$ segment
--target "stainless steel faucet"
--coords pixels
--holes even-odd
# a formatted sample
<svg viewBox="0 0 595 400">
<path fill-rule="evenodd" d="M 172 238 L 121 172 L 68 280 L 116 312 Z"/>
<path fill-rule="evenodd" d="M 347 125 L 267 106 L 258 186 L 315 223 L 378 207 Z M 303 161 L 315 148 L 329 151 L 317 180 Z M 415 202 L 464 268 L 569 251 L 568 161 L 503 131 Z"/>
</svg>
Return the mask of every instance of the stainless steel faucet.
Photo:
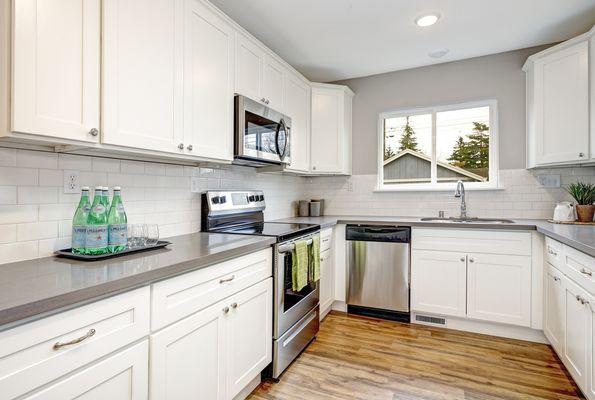
<svg viewBox="0 0 595 400">
<path fill-rule="evenodd" d="M 460 211 L 460 218 L 462 219 L 466 219 L 467 217 L 467 212 L 465 196 L 465 190 L 464 185 L 462 180 L 457 181 L 457 185 L 454 196 L 457 198 L 461 198 Z"/>
</svg>

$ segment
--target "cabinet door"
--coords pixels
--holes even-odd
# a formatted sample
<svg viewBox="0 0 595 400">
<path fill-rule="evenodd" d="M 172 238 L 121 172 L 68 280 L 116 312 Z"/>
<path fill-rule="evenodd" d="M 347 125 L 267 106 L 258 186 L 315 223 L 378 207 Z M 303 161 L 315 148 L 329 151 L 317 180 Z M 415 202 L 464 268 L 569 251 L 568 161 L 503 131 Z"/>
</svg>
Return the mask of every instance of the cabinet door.
<svg viewBox="0 0 595 400">
<path fill-rule="evenodd" d="M 280 112 L 284 112 L 284 87 L 286 71 L 283 65 L 268 55 L 266 55 L 263 73 L 263 78 L 262 95 L 265 99 L 267 106 Z"/>
<path fill-rule="evenodd" d="M 150 386 L 151 399 L 155 400 L 168 399 L 195 399 L 202 398 L 212 400 L 222 400 L 228 398 L 225 396 L 226 324 L 229 316 L 223 309 L 228 302 L 220 302 L 170 326 L 151 336 L 150 342 L 151 346 L 150 369 L 151 373 Z"/>
<path fill-rule="evenodd" d="M 411 276 L 411 286 L 412 310 L 462 317 L 466 317 L 466 255 L 462 253 L 431 251 L 413 251 L 412 255 Z"/>
<path fill-rule="evenodd" d="M 329 249 L 320 253 L 320 279 L 319 283 L 320 287 L 320 318 L 322 319 L 330 311 L 333 301 L 333 288 L 334 284 L 333 273 L 333 265 L 332 250 Z"/>
<path fill-rule="evenodd" d="M 581 388 L 585 387 L 587 382 L 586 377 L 588 362 L 588 353 L 590 337 L 591 321 L 591 313 L 586 302 L 589 296 L 586 292 L 564 276 L 565 299 L 564 297 L 565 315 L 565 338 L 564 349 L 561 357 L 566 367 L 576 382 Z"/>
<path fill-rule="evenodd" d="M 105 0 L 103 20 L 103 139 L 104 143 L 142 149 L 178 153 L 183 151 L 177 147 L 182 142 L 183 58 L 183 0 L 129 0 L 125 1 L 113 0 Z"/>
<path fill-rule="evenodd" d="M 311 97 L 311 90 L 309 84 L 293 74 L 287 74 L 285 84 L 285 112 L 291 119 L 291 136 L 290 147 L 291 165 L 286 169 L 298 172 L 308 172 L 310 165 L 310 119 Z"/>
<path fill-rule="evenodd" d="M 588 42 L 584 41 L 536 60 L 534 68 L 535 78 L 534 87 L 535 99 L 536 159 L 536 164 L 546 164 L 587 160 L 589 149 L 589 97 Z"/>
<path fill-rule="evenodd" d="M 470 253 L 467 257 L 468 262 L 467 273 L 467 316 L 471 318 L 530 327 L 531 317 L 531 258 L 526 256 L 498 255 L 494 254 Z"/>
<path fill-rule="evenodd" d="M 545 306 L 544 333 L 554 348 L 559 354 L 563 354 L 564 336 L 565 307 L 564 304 L 565 294 L 563 284 L 563 275 L 552 266 L 546 265 L 545 290 Z"/>
<path fill-rule="evenodd" d="M 71 376 L 50 385 L 41 391 L 25 397 L 26 400 L 67 400 L 71 399 L 84 400 L 144 400 L 148 398 L 148 344 L 146 340 L 136 345 L 117 353 L 102 361 L 87 367 Z"/>
<path fill-rule="evenodd" d="M 272 277 L 233 296 L 228 299 L 230 310 L 227 322 L 228 347 L 227 366 L 227 398 L 233 398 L 272 361 Z"/>
<path fill-rule="evenodd" d="M 246 96 L 254 100 L 259 101 L 263 99 L 262 91 L 263 81 L 263 73 L 265 61 L 265 54 L 262 48 L 248 38 L 239 33 L 236 36 L 236 77 L 235 81 L 236 87 L 236 93 Z"/>
<path fill-rule="evenodd" d="M 93 142 L 98 142 L 99 136 L 90 132 L 94 129 L 99 129 L 100 73 L 100 24 L 101 16 L 99 0 L 14 0 L 14 15 L 12 117 L 12 130 L 16 132 L 44 135 L 60 138 Z"/>
<path fill-rule="evenodd" d="M 231 161 L 233 157 L 233 131 L 234 61 L 234 31 L 230 25 L 209 9 L 200 0 L 190 0 L 186 2 L 185 18 L 185 50 L 184 61 L 185 65 L 184 86 L 184 141 L 186 153 L 207 158 Z"/>
<path fill-rule="evenodd" d="M 342 91 L 338 90 L 314 87 L 312 90 L 312 126 L 311 149 L 311 168 L 313 173 L 341 173 L 344 159 L 343 138 L 343 131 L 344 101 Z"/>
</svg>

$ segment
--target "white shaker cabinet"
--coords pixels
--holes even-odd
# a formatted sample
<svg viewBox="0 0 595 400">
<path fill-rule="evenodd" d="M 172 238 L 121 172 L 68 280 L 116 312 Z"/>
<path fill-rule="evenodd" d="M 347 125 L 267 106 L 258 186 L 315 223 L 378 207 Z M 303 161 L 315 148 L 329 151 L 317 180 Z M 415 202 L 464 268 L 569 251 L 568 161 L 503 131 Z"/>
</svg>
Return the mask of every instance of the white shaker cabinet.
<svg viewBox="0 0 595 400">
<path fill-rule="evenodd" d="M 310 123 L 311 91 L 309 83 L 295 74 L 287 73 L 285 83 L 285 114 L 291 118 L 291 135 L 290 146 L 291 164 L 285 168 L 289 171 L 305 173 L 309 172 L 310 164 Z"/>
<path fill-rule="evenodd" d="M 263 79 L 262 96 L 264 97 L 266 105 L 271 108 L 280 112 L 285 112 L 284 106 L 285 82 L 286 68 L 278 61 L 268 54 L 266 53 L 263 74 Z"/>
<path fill-rule="evenodd" d="M 316 174 L 328 174 L 351 175 L 351 137 L 352 103 L 353 93 L 348 87 L 339 85 L 319 84 L 312 84 L 311 129 L 311 173 Z"/>
<path fill-rule="evenodd" d="M 187 0 L 185 4 L 184 37 L 184 148 L 185 154 L 230 162 L 233 158 L 234 79 L 235 53 L 234 47 L 235 39 L 235 32 L 232 26 L 201 0 Z"/>
<path fill-rule="evenodd" d="M 434 251 L 419 250 L 412 252 L 411 269 L 411 310 L 461 317 L 466 317 L 466 278 L 467 270 L 465 253 Z"/>
<path fill-rule="evenodd" d="M 589 96 L 592 91 L 589 86 L 589 41 L 593 31 L 530 56 L 523 68 L 527 74 L 527 167 L 563 164 L 575 164 L 589 160 L 590 124 Z"/>
<path fill-rule="evenodd" d="M 495 254 L 469 253 L 467 257 L 467 316 L 474 319 L 511 324 L 529 327 L 531 323 L 531 257 L 522 256 Z"/>
<path fill-rule="evenodd" d="M 182 120 L 183 116 L 183 48 L 184 0 L 153 0 L 149 2 L 141 0 L 105 0 L 103 16 L 103 77 L 102 120 L 103 124 L 102 141 L 107 144 L 171 153 L 183 153 L 184 149 Z"/>
<path fill-rule="evenodd" d="M 564 287 L 563 276 L 557 269 L 547 264 L 545 270 L 545 304 L 544 327 L 544 333 L 554 349 L 560 354 L 563 352 L 565 337 L 565 291 Z"/>
<path fill-rule="evenodd" d="M 119 352 L 102 361 L 85 368 L 66 378 L 52 384 L 40 391 L 29 396 L 25 396 L 22 400 L 106 400 L 146 400 L 148 396 L 148 342 L 146 340 L 128 349 Z"/>
<path fill-rule="evenodd" d="M 580 387 L 585 387 L 587 382 L 587 369 L 590 359 L 591 323 L 592 314 L 587 303 L 589 296 L 585 291 L 569 279 L 565 277 L 564 288 L 564 305 L 565 321 L 564 319 L 565 340 L 563 352 L 561 356 L 565 362 L 565 365 L 573 378 Z"/>
<path fill-rule="evenodd" d="M 13 2 L 13 24 L 12 107 L 11 132 L 97 143 L 99 139 L 100 117 L 100 35 L 101 13 L 99 0 L 19 0 Z"/>
</svg>

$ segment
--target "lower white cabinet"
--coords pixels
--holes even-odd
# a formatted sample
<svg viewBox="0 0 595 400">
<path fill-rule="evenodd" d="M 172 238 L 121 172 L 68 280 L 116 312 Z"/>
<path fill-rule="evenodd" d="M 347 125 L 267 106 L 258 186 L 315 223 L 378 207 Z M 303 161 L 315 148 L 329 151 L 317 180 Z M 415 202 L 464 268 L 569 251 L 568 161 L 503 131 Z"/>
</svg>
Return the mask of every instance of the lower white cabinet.
<svg viewBox="0 0 595 400">
<path fill-rule="evenodd" d="M 591 331 L 590 332 L 592 314 L 586 302 L 589 296 L 585 291 L 569 279 L 565 278 L 564 289 L 564 296 L 565 318 L 564 322 L 565 336 L 564 351 L 563 349 L 562 357 L 568 370 L 579 387 L 585 387 L 587 381 L 586 379 L 588 359 L 588 353 Z"/>
<path fill-rule="evenodd" d="M 454 316 L 466 317 L 466 254 L 462 253 L 452 252 L 417 250 L 412 253 L 411 280 L 411 310 Z"/>
<path fill-rule="evenodd" d="M 272 277 L 250 287 L 184 319 L 166 328 L 151 336 L 151 373 L 150 386 L 151 400 L 200 398 L 217 400 L 231 399 L 237 394 L 272 361 Z"/>
<path fill-rule="evenodd" d="M 148 340 L 144 341 L 129 348 L 121 351 L 97 363 L 87 367 L 64 379 L 50 385 L 42 390 L 23 398 L 23 400 L 108 400 L 143 400 L 148 398 Z"/>
<path fill-rule="evenodd" d="M 334 281 L 332 267 L 332 250 L 329 249 L 321 252 L 320 257 L 320 315 L 321 321 L 326 316 L 332 307 L 333 299 L 333 291 Z"/>
<path fill-rule="evenodd" d="M 563 274 L 552 266 L 547 263 L 545 274 L 545 289 L 544 287 L 545 299 L 544 332 L 546 337 L 550 342 L 553 348 L 560 354 L 564 348 L 565 316 L 564 289 Z"/>
<path fill-rule="evenodd" d="M 531 257 L 522 256 L 470 253 L 467 257 L 467 316 L 474 319 L 525 326 L 529 327 L 531 323 Z"/>
</svg>

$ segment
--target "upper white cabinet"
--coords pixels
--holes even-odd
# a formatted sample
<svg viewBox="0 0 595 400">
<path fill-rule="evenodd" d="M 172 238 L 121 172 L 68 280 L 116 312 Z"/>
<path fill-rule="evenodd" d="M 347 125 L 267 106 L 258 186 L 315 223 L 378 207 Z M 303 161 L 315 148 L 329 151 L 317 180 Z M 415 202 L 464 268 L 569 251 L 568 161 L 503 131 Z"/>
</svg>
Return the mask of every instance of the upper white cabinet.
<svg viewBox="0 0 595 400">
<path fill-rule="evenodd" d="M 100 56 L 100 29 L 101 13 L 99 0 L 21 0 L 13 2 L 13 27 L 12 108 L 11 131 L 19 133 L 24 133 L 90 142 L 99 142 Z"/>
<path fill-rule="evenodd" d="M 306 173 L 309 172 L 310 162 L 310 120 L 311 98 L 311 91 L 309 83 L 299 76 L 292 73 L 287 73 L 285 83 L 285 112 L 291 119 L 291 139 L 290 144 L 291 164 L 286 169 L 290 171 Z"/>
<path fill-rule="evenodd" d="M 351 122 L 353 93 L 347 86 L 323 84 L 312 84 L 311 149 L 311 173 L 316 174 L 351 174 Z"/>
<path fill-rule="evenodd" d="M 595 116 L 594 107 L 589 108 L 589 98 L 593 96 L 594 87 L 590 88 L 589 53 L 595 31 L 592 31 L 531 56 L 523 68 L 527 74 L 527 167 L 564 164 L 574 164 L 587 161 L 595 155 L 588 147 L 592 145 L 595 128 L 590 129 L 590 112 Z"/>
<path fill-rule="evenodd" d="M 183 37 L 184 7 L 183 0 L 155 0 L 148 2 L 140 0 L 121 1 L 117 0 L 105 0 L 103 20 L 103 127 L 102 138 L 105 143 L 143 149 L 177 153 L 184 150 L 182 125 L 183 75 Z"/>
<path fill-rule="evenodd" d="M 231 25 L 224 20 L 201 0 L 187 0 L 185 4 L 184 41 L 184 144 L 186 154 L 208 158 L 229 161 L 233 159 L 233 111 L 234 82 L 235 32 Z"/>
<path fill-rule="evenodd" d="M 275 59 L 262 47 L 254 41 L 240 32 L 237 33 L 236 54 L 237 61 L 236 74 L 236 93 L 246 96 L 280 112 L 283 112 L 284 98 L 284 77 L 286 73 L 286 67 Z"/>
</svg>

